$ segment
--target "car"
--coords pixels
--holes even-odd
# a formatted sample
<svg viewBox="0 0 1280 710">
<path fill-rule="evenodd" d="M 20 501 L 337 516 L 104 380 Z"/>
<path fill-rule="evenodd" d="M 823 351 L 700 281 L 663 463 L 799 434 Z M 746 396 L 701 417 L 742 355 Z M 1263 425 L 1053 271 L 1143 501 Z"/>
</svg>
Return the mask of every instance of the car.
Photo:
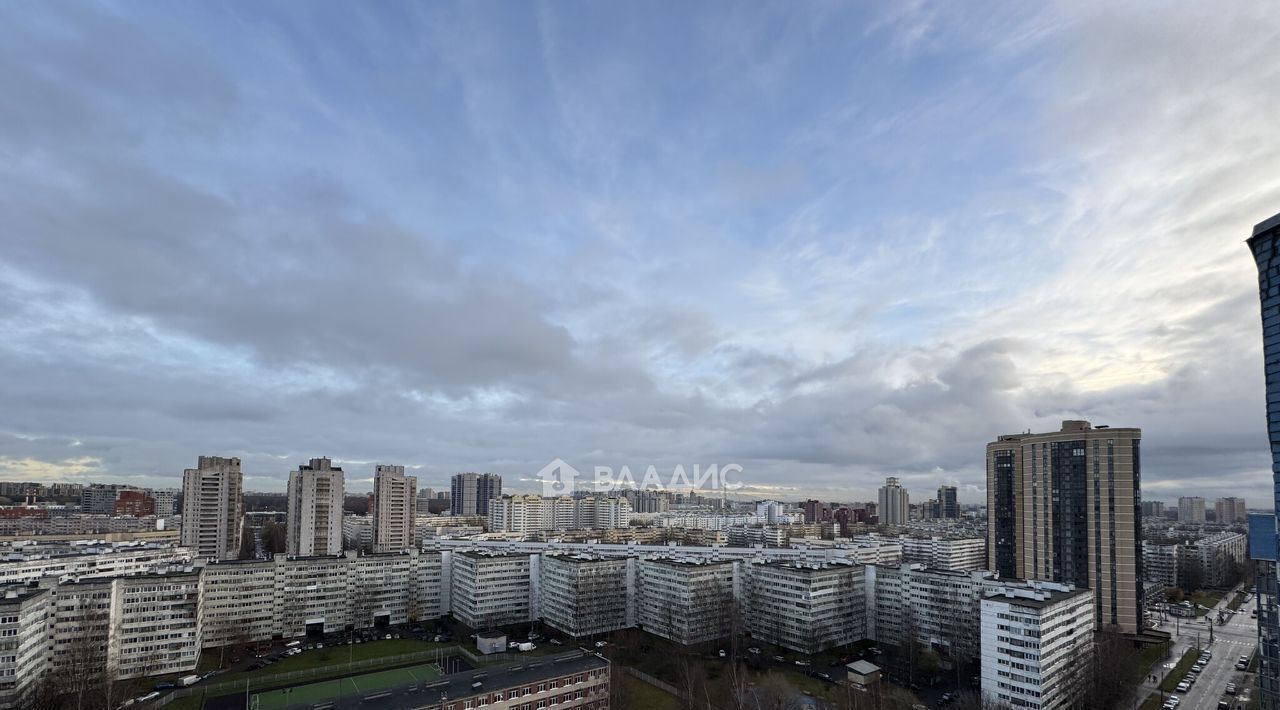
<svg viewBox="0 0 1280 710">
<path fill-rule="evenodd" d="M 873 655 L 879 655 L 883 653 L 882 650 L 877 647 L 873 647 L 869 649 L 869 653 Z"/>
<path fill-rule="evenodd" d="M 727 654 L 725 650 L 721 649 L 718 652 L 718 657 L 723 658 L 725 658 Z"/>
<path fill-rule="evenodd" d="M 759 655 L 762 651 L 757 647 L 751 647 L 747 649 L 749 654 L 755 655 Z"/>
<path fill-rule="evenodd" d="M 1228 683 L 1225 688 L 1224 692 L 1228 695 L 1235 695 L 1237 691 L 1237 686 L 1233 683 Z"/>
<path fill-rule="evenodd" d="M 1190 690 L 1190 684 L 1184 680 L 1178 684 L 1176 688 L 1177 692 L 1185 693 Z"/>
<path fill-rule="evenodd" d="M 772 657 L 772 660 L 781 663 L 785 662 L 785 657 L 781 655 L 776 655 Z"/>
<path fill-rule="evenodd" d="M 315 646 L 316 649 L 322 649 L 324 648 L 324 644 L 322 643 L 317 643 Z"/>
<path fill-rule="evenodd" d="M 1240 655 L 1242 656 L 1239 656 L 1238 661 L 1242 663 L 1247 663 L 1249 659 L 1249 657 L 1244 655 Z"/>
<path fill-rule="evenodd" d="M 949 693 L 944 693 L 941 697 L 941 701 L 945 703 L 951 702 L 955 698 Z"/>
<path fill-rule="evenodd" d="M 1197 673 L 1203 670 L 1203 666 L 1198 663 L 1197 663 L 1192 666 L 1191 670 Z"/>
<path fill-rule="evenodd" d="M 803 667 L 807 667 L 812 664 L 808 661 L 801 660 L 797 660 L 793 662 L 797 666 Z"/>
<path fill-rule="evenodd" d="M 158 691 L 163 690 L 167 690 L 175 688 L 176 684 L 172 682 L 163 682 L 155 684 L 154 689 Z"/>
<path fill-rule="evenodd" d="M 1245 670 L 1247 667 L 1247 663 L 1243 662 L 1238 662 L 1234 665 L 1236 670 Z"/>
<path fill-rule="evenodd" d="M 607 645 L 607 641 L 598 641 L 596 642 L 595 643 L 595 647 L 598 648 L 603 648 Z"/>
<path fill-rule="evenodd" d="M 562 645 L 562 642 L 558 639 L 552 639 L 551 638 L 550 643 L 557 646 Z"/>
<path fill-rule="evenodd" d="M 1220 700 L 1217 706 L 1218 710 L 1230 710 L 1231 707 L 1229 702 L 1225 700 Z"/>
</svg>

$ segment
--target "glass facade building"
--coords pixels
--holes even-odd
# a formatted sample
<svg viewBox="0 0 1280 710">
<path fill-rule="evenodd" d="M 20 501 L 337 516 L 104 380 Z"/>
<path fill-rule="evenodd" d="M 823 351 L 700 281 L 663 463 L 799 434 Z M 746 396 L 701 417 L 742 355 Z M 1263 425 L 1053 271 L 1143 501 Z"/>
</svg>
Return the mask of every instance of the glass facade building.
<svg viewBox="0 0 1280 710">
<path fill-rule="evenodd" d="M 1272 457 L 1274 508 L 1280 511 L 1280 213 L 1256 226 L 1248 243 L 1258 268 L 1262 326 L 1268 433 Z M 1276 516 L 1270 516 L 1270 535 L 1255 529 L 1256 518 L 1262 517 L 1257 526 L 1266 526 L 1267 516 L 1250 516 L 1250 550 L 1258 577 L 1259 605 L 1258 624 L 1260 663 L 1259 669 L 1260 703 L 1263 710 L 1280 710 L 1280 623 L 1275 612 L 1276 567 L 1275 524 Z M 1265 589 L 1270 589 L 1270 608 L 1264 608 Z M 1266 553 L 1267 559 L 1258 557 Z"/>
</svg>

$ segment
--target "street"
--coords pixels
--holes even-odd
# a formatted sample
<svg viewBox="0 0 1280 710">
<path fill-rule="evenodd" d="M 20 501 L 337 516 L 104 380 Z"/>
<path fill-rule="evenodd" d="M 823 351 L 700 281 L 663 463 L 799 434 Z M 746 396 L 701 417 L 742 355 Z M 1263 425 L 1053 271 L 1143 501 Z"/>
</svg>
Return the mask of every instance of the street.
<svg viewBox="0 0 1280 710">
<path fill-rule="evenodd" d="M 1216 618 L 1218 609 L 1226 609 L 1229 602 L 1235 596 L 1233 592 L 1225 595 L 1215 608 L 1205 616 L 1192 619 L 1169 620 L 1157 627 L 1174 635 L 1174 648 L 1169 658 L 1156 666 L 1153 670 L 1157 677 L 1157 682 L 1144 682 L 1140 700 L 1158 691 L 1158 681 L 1171 671 L 1188 648 L 1196 648 L 1211 651 L 1213 655 L 1207 666 L 1200 672 L 1199 679 L 1186 694 L 1174 693 L 1182 698 L 1177 710 L 1217 710 L 1220 699 L 1228 701 L 1233 709 L 1245 707 L 1255 691 L 1253 674 L 1236 670 L 1235 665 L 1240 656 L 1252 656 L 1257 646 L 1256 620 L 1249 615 L 1256 606 L 1256 596 L 1252 596 L 1233 616 L 1229 614 L 1226 623 L 1213 626 L 1214 642 L 1209 644 L 1209 619 Z M 1224 695 L 1224 690 L 1229 681 L 1237 685 L 1237 694 L 1233 696 Z"/>
</svg>

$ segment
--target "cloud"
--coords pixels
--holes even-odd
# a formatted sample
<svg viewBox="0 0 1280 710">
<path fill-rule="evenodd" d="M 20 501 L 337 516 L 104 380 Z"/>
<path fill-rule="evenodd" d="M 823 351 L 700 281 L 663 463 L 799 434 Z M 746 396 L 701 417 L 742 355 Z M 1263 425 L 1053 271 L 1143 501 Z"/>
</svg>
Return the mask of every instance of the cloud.
<svg viewBox="0 0 1280 710">
<path fill-rule="evenodd" d="M 1024 9 L 922 3 L 869 7 L 693 7 L 658 13 L 547 4 L 535 9 L 456 5 L 361 8 L 108 8 L 70 4 L 0 10 L 0 157 L 0 383 L 0 465 L 7 476 L 145 480 L 168 485 L 201 454 L 240 455 L 255 487 L 280 488 L 289 469 L 315 454 L 352 462 L 354 482 L 372 460 L 408 464 L 437 489 L 456 470 L 494 470 L 518 481 L 557 456 L 579 465 L 740 463 L 753 490 L 841 500 L 870 499 L 885 475 L 901 476 L 916 497 L 957 482 L 966 501 L 982 499 L 984 444 L 1003 432 L 1053 429 L 1066 417 L 1144 428 L 1144 485 L 1150 498 L 1189 487 L 1269 501 L 1255 279 L 1243 240 L 1252 224 L 1280 210 L 1277 135 L 1267 102 L 1280 75 L 1275 14 L 1246 6 L 1149 10 L 1095 3 Z"/>
</svg>

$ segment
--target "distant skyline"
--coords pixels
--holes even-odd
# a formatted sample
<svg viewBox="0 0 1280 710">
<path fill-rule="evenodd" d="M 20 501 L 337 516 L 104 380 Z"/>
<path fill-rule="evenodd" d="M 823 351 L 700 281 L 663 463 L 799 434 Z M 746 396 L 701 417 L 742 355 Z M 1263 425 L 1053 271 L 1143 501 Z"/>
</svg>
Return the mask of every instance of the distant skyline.
<svg viewBox="0 0 1280 710">
<path fill-rule="evenodd" d="M 873 501 L 886 476 L 898 476 L 914 498 L 950 483 L 967 504 L 984 497 L 983 445 L 1003 433 L 1055 430 L 1064 418 L 1143 428 L 1143 497 L 1271 500 L 1256 274 L 1245 240 L 1254 224 L 1280 212 L 1280 133 L 1271 104 L 1280 75 L 1280 13 L 1261 5 L 840 3 L 553 3 L 177 4 L 40 3 L 0 7 L 0 390 L 0 479 L 177 485 L 200 454 L 241 457 L 247 489 L 282 491 L 290 469 L 325 454 L 364 477 L 376 462 L 403 464 L 428 486 L 460 471 L 495 471 L 514 491 L 556 457 L 578 466 L 735 462 L 761 498 Z"/>
</svg>

